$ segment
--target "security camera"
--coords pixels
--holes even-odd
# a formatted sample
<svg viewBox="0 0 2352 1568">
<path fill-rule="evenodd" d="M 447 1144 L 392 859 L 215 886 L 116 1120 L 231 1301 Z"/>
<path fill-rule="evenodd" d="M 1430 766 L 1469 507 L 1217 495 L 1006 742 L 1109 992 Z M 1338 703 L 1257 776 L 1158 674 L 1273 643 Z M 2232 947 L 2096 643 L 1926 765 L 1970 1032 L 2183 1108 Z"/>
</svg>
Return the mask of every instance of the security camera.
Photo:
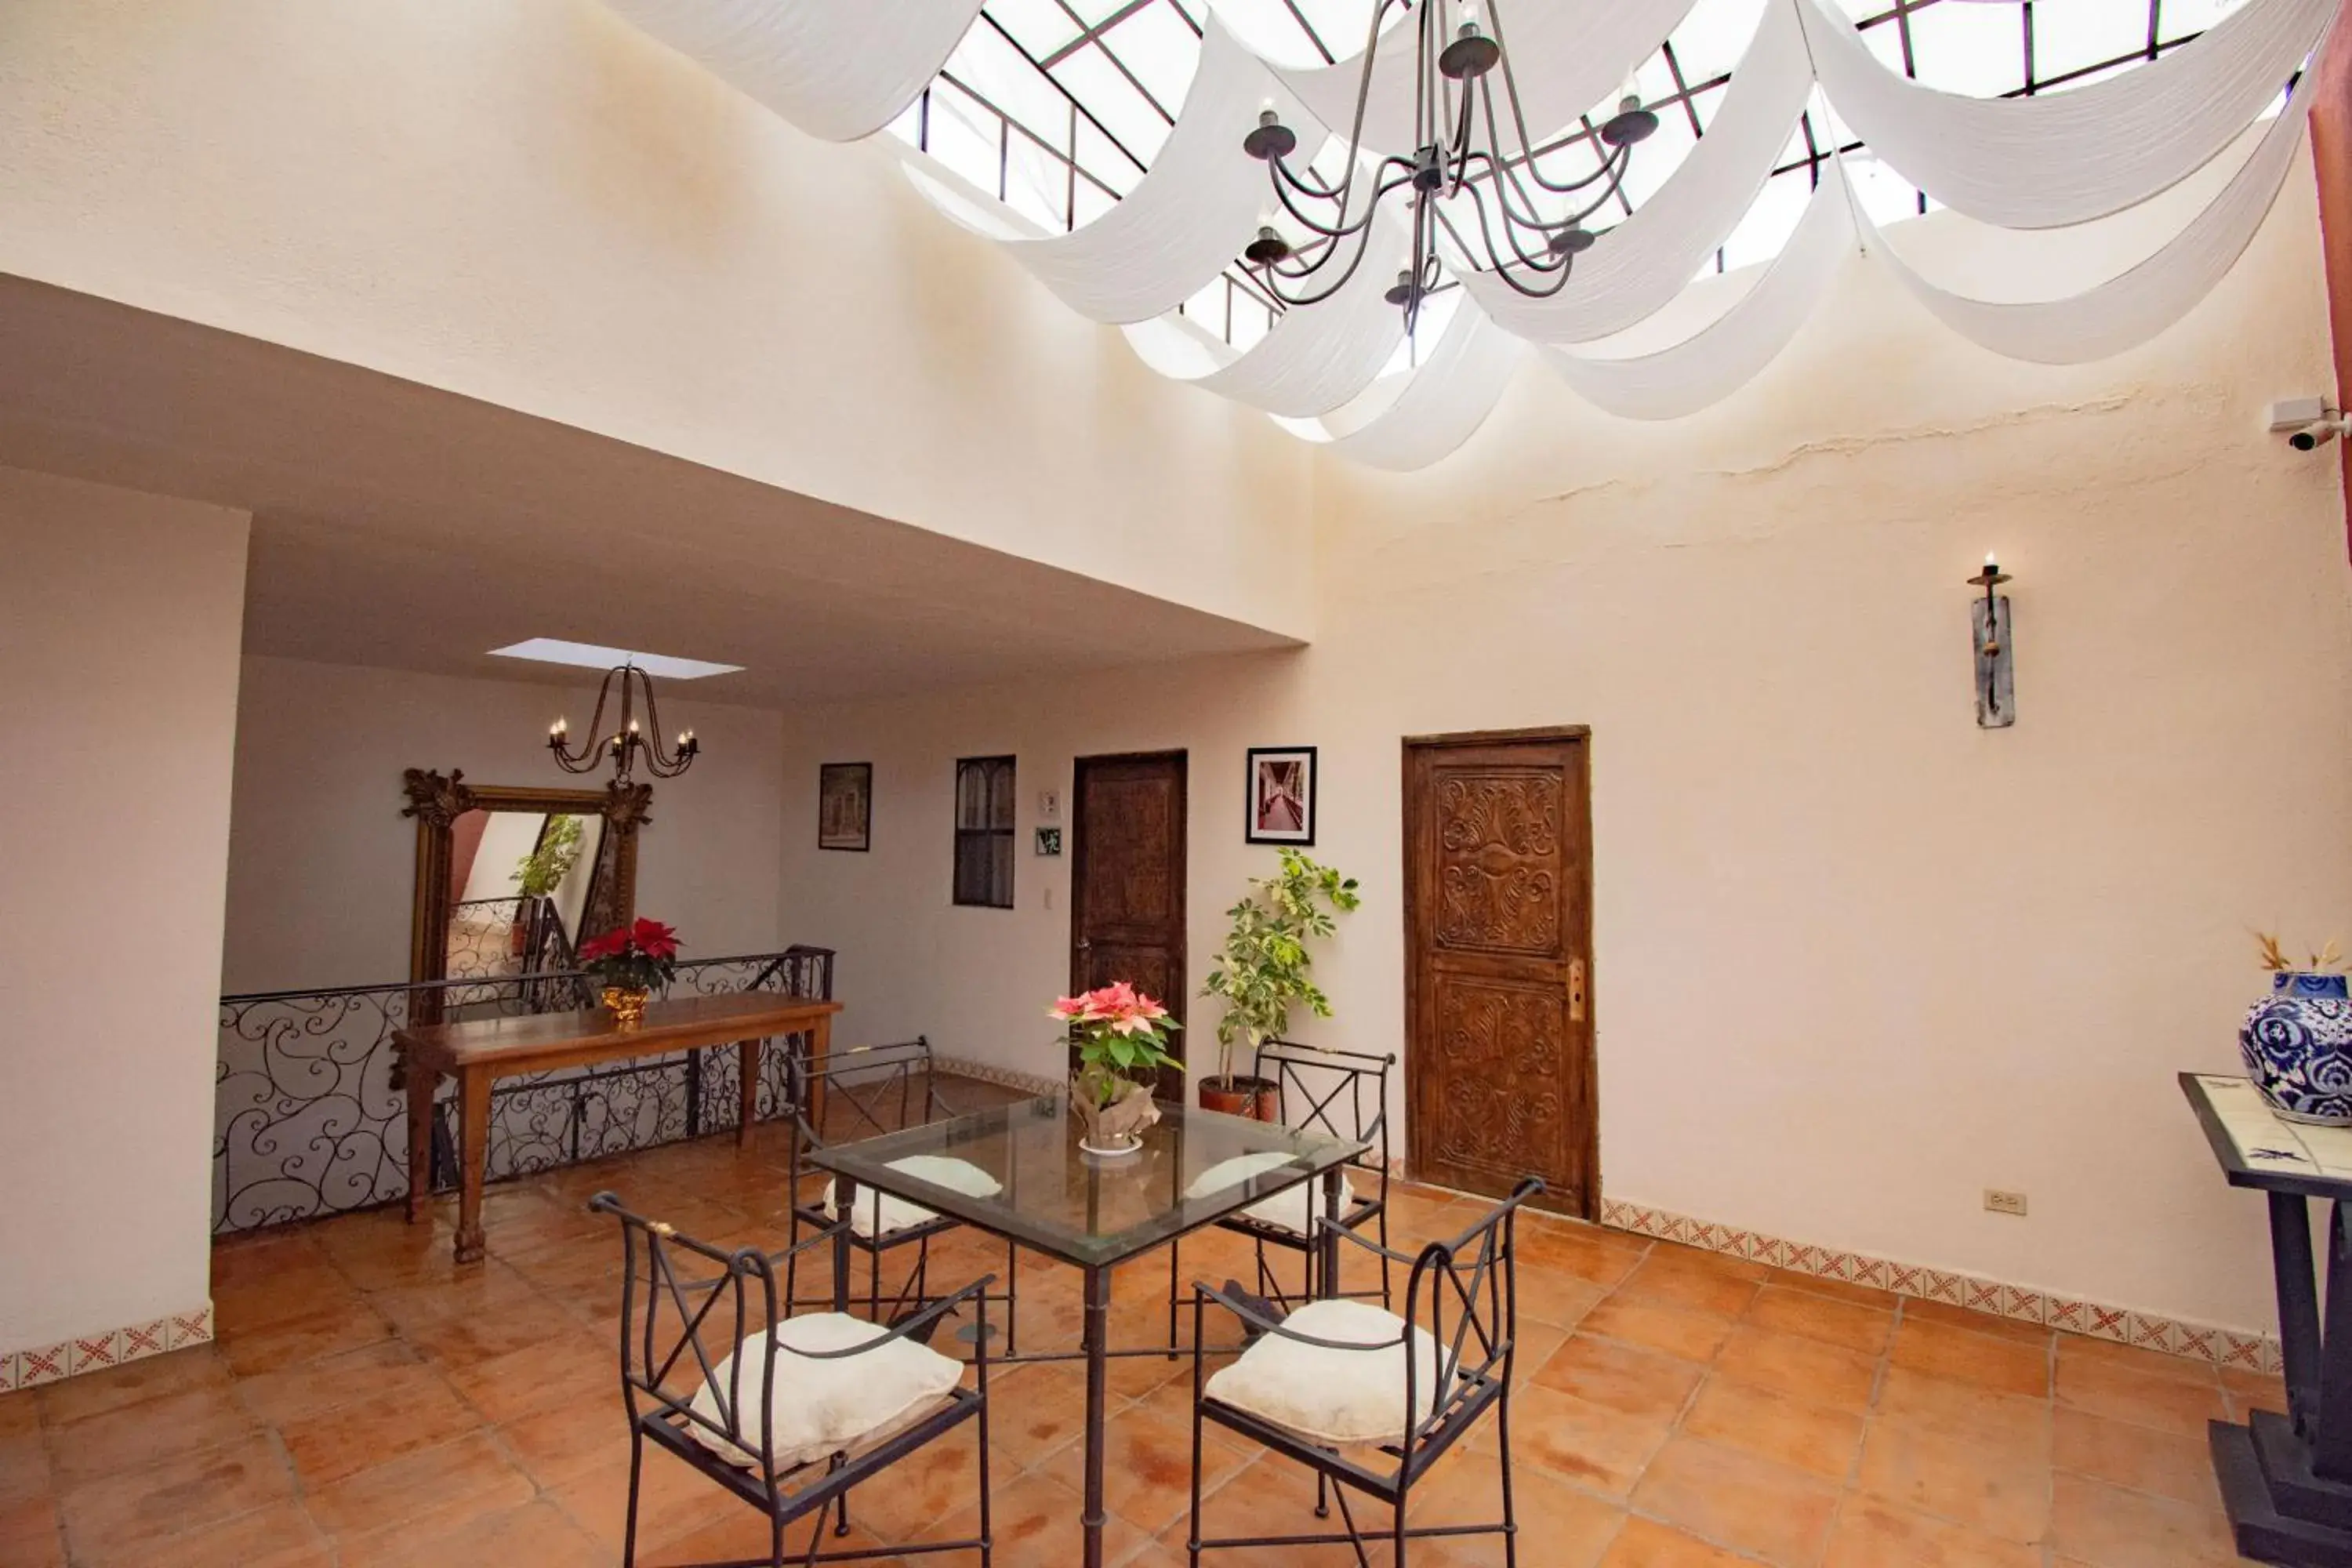
<svg viewBox="0 0 2352 1568">
<path fill-rule="evenodd" d="M 2270 427 L 2273 434 L 2286 434 L 2289 446 L 2298 451 L 2311 451 L 2331 440 L 2352 434 L 2352 424 L 2343 413 L 2329 406 L 2323 398 L 2312 397 L 2281 401 L 2273 405 Z"/>
<path fill-rule="evenodd" d="M 2352 422 L 2338 415 L 2319 420 L 2291 434 L 2288 438 L 2289 446 L 2298 451 L 2310 451 L 2330 440 L 2352 433 Z"/>
</svg>

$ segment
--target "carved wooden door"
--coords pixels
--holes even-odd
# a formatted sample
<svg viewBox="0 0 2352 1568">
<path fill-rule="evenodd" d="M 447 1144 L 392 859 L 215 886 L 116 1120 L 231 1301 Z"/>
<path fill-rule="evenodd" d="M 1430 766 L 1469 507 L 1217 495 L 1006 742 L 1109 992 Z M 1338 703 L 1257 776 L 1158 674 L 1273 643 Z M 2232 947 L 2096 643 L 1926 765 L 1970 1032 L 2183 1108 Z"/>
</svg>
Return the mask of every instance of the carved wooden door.
<svg viewBox="0 0 2352 1568">
<path fill-rule="evenodd" d="M 1124 980 L 1165 1005 L 1181 1023 L 1186 1012 L 1186 754 L 1181 752 L 1077 758 L 1074 776 L 1070 985 L 1076 992 Z M 1181 1100 L 1185 1087 L 1181 1071 L 1163 1068 L 1156 1092 L 1162 1098 Z M 1192 1042 L 1181 1032 L 1175 1039 L 1175 1054 L 1184 1057 Z"/>
<path fill-rule="evenodd" d="M 1528 1173 L 1549 1184 L 1540 1205 L 1591 1218 L 1598 1207 L 1597 1128 L 1590 989 L 1591 875 L 1588 752 L 1584 731 L 1409 740 L 1405 754 L 1409 1128 L 1413 1175 L 1442 1185 L 1501 1196 Z"/>
</svg>

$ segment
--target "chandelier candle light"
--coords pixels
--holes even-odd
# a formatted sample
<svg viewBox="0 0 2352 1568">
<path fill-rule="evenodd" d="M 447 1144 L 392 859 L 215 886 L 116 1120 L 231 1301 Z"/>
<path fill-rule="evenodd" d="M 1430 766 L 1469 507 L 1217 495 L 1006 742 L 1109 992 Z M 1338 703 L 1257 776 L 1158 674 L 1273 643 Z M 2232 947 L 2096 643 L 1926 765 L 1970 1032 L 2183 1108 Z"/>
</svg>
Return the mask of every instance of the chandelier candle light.
<svg viewBox="0 0 2352 1568">
<path fill-rule="evenodd" d="M 657 736 L 660 726 L 650 677 L 632 662 L 608 670 L 601 686 L 590 727 L 591 738 L 575 752 L 569 745 L 568 721 L 561 716 L 549 727 L 548 746 L 564 771 L 577 774 L 592 771 L 608 757 L 614 764 L 616 782 L 628 782 L 640 755 L 655 777 L 670 778 L 685 773 L 698 753 L 698 742 L 691 728 L 680 731 L 674 749 L 666 752 Z M 602 734 L 605 711 L 618 684 L 618 718 L 610 735 Z M 645 729 L 641 729 L 637 710 L 641 693 Z"/>
<path fill-rule="evenodd" d="M 1532 299 L 1554 296 L 1567 284 L 1576 257 L 1595 243 L 1585 221 L 1619 195 L 1636 145 L 1656 131 L 1658 120 L 1628 87 L 1614 114 L 1591 132 L 1598 165 L 1572 177 L 1546 167 L 1546 160 L 1588 140 L 1581 132 L 1544 143 L 1530 135 L 1507 48 L 1500 2 L 1471 0 L 1381 0 L 1373 8 L 1342 174 L 1335 182 L 1289 162 L 1299 139 L 1270 105 L 1243 143 L 1247 153 L 1265 163 L 1281 213 L 1311 235 L 1297 248 L 1269 222 L 1242 256 L 1271 293 L 1288 305 L 1309 305 L 1328 299 L 1351 279 L 1365 260 L 1383 204 L 1392 193 L 1406 192 L 1410 255 L 1385 298 L 1403 310 L 1408 331 L 1440 277 L 1439 232 L 1455 257 Z M 1415 51 L 1413 154 L 1374 157 L 1363 148 L 1363 128 L 1391 6 L 1410 14 Z M 1458 18 L 1447 39 L 1446 16 Z M 1494 82 L 1502 82 L 1500 112 Z"/>
</svg>

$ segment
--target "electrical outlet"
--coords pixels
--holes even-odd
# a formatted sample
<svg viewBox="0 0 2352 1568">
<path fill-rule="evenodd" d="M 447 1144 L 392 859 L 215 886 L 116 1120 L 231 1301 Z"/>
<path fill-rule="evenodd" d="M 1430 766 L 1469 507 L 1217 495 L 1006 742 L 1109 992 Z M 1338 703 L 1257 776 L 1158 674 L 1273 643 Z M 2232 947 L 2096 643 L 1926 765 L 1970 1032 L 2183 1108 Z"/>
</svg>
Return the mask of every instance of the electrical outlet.
<svg viewBox="0 0 2352 1568">
<path fill-rule="evenodd" d="M 1997 1189 L 1986 1189 L 1984 1193 L 1984 1206 L 1988 1211 L 2021 1217 L 2028 1214 L 2027 1195 L 2023 1193 L 2004 1191 Z"/>
</svg>

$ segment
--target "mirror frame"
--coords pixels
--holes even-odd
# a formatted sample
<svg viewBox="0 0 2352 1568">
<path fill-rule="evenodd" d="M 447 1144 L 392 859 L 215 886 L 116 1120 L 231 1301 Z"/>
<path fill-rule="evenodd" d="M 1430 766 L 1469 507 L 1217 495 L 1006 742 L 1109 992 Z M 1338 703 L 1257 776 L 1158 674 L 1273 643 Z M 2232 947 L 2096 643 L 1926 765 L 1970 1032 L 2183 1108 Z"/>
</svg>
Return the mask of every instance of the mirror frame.
<svg viewBox="0 0 2352 1568">
<path fill-rule="evenodd" d="M 457 817 L 474 809 L 603 816 L 610 849 L 613 883 L 609 907 L 618 923 L 635 919 L 637 831 L 649 822 L 650 784 L 614 780 L 603 790 L 471 785 L 465 782 L 462 770 L 453 768 L 448 773 L 412 768 L 404 773 L 404 790 L 410 803 L 400 813 L 417 821 L 410 978 L 416 983 L 446 978 L 446 931 L 451 912 L 450 858 L 452 826 Z"/>
</svg>

